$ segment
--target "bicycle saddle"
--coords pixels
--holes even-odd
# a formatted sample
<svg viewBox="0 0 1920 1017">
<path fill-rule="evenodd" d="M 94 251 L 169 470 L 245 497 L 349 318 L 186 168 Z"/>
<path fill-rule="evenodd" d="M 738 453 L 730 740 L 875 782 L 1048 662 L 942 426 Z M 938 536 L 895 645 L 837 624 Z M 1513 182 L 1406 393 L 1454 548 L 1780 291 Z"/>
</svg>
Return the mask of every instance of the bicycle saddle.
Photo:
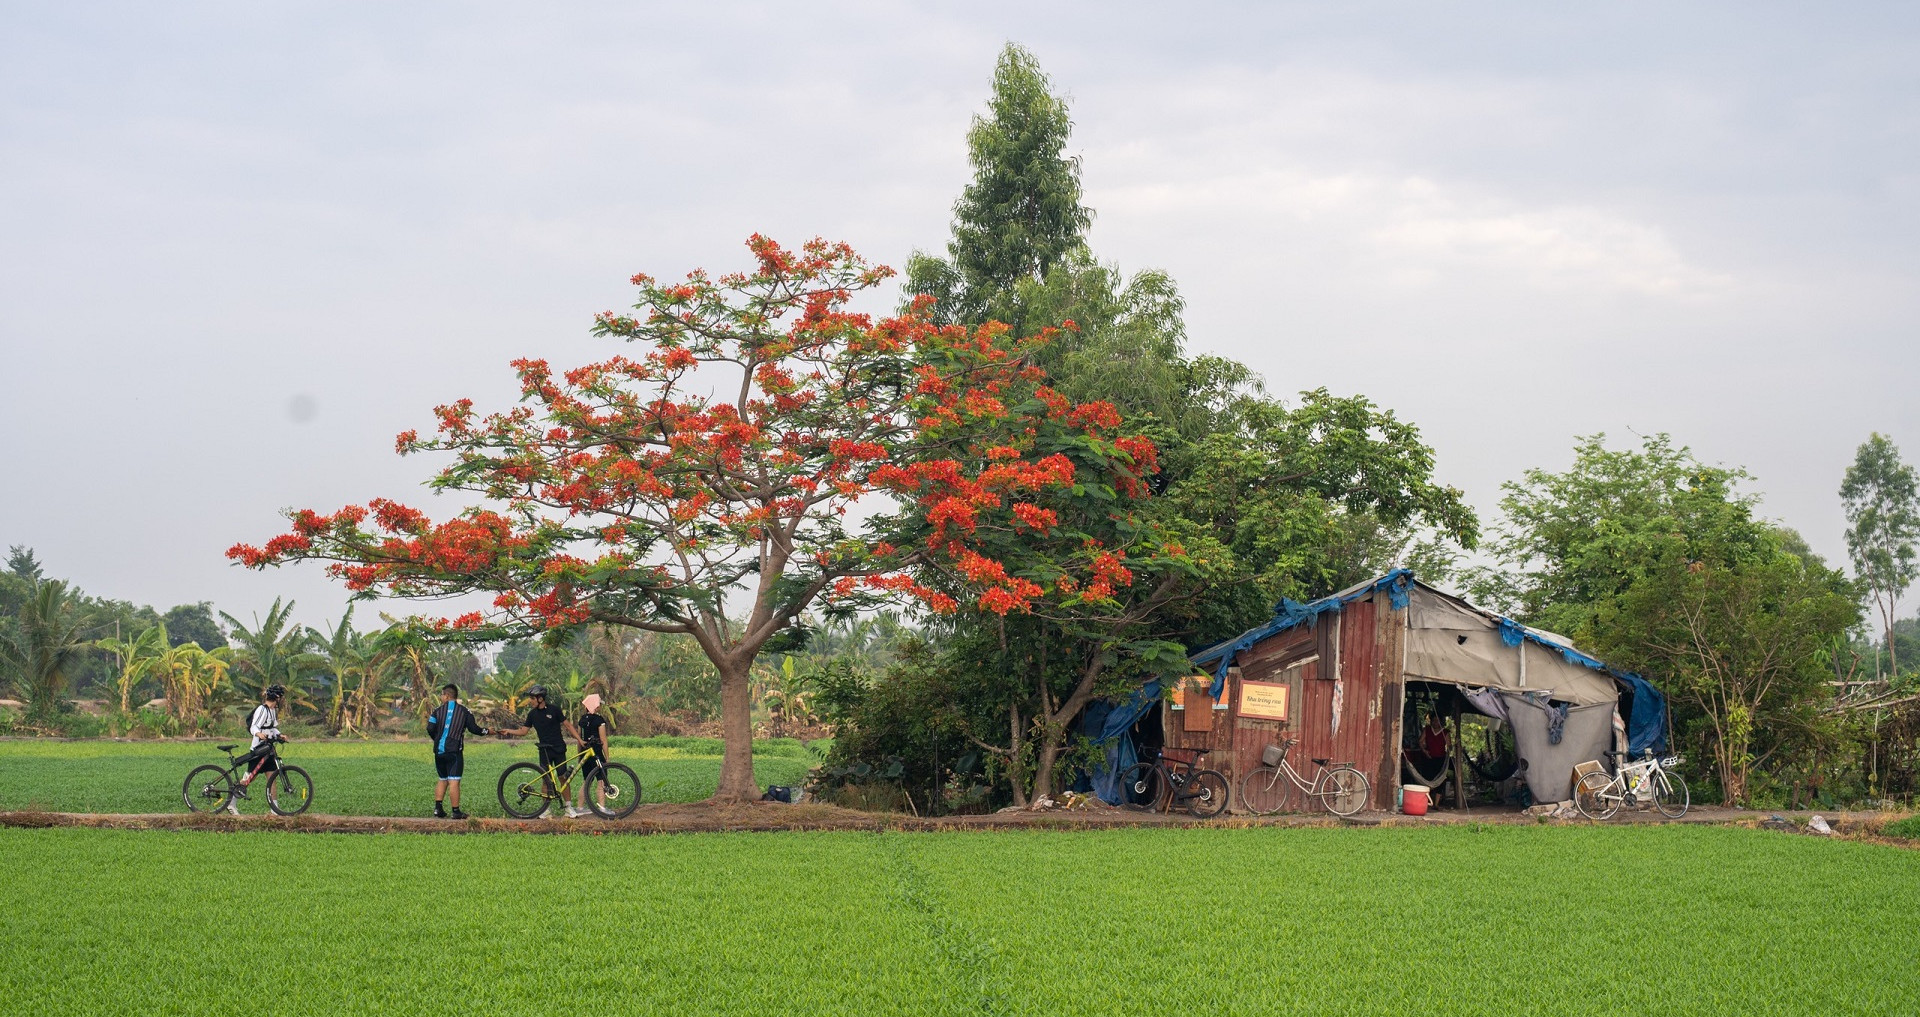
<svg viewBox="0 0 1920 1017">
<path fill-rule="evenodd" d="M 1330 759 L 1317 757 L 1310 760 L 1314 763 L 1321 766 L 1326 766 L 1330 764 Z"/>
<path fill-rule="evenodd" d="M 223 745 L 216 746 L 217 749 L 224 752 L 230 752 L 237 748 L 237 745 L 231 744 Z"/>
</svg>

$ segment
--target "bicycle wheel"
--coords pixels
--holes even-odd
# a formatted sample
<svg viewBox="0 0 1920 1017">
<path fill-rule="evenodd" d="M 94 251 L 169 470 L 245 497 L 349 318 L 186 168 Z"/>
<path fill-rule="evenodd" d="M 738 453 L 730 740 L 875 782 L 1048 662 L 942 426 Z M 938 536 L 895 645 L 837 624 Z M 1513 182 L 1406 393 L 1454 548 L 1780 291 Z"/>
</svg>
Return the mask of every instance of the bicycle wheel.
<svg viewBox="0 0 1920 1017">
<path fill-rule="evenodd" d="M 192 812 L 209 813 L 217 812 L 226 807 L 233 795 L 231 780 L 227 769 L 216 765 L 208 764 L 194 768 L 188 775 L 182 785 L 182 792 L 187 806 Z"/>
<path fill-rule="evenodd" d="M 1184 808 L 1195 818 L 1204 819 L 1212 818 L 1226 809 L 1229 803 L 1230 789 L 1226 778 L 1217 771 L 1203 770 L 1194 773 L 1188 780 L 1181 796 Z"/>
<path fill-rule="evenodd" d="M 1354 815 L 1366 807 L 1370 794 L 1370 784 L 1365 775 L 1353 767 L 1341 766 L 1323 773 L 1317 782 L 1314 793 L 1329 812 L 1342 817 Z"/>
<path fill-rule="evenodd" d="M 631 814 L 641 802 L 642 788 L 638 777 L 632 769 L 621 763 L 606 763 L 591 780 L 586 781 L 584 793 L 587 805 L 595 814 L 607 819 L 621 819 Z"/>
<path fill-rule="evenodd" d="M 1574 799 L 1576 807 L 1582 815 L 1595 820 L 1605 820 L 1612 817 L 1620 806 L 1621 796 L 1613 791 L 1613 779 L 1604 773 L 1595 771 L 1582 775 L 1575 787 Z"/>
<path fill-rule="evenodd" d="M 499 802 L 506 815 L 522 819 L 534 819 L 546 812 L 557 793 L 550 788 L 541 768 L 530 762 L 521 762 L 510 765 L 501 775 L 497 788 Z"/>
<path fill-rule="evenodd" d="M 1290 811 L 1295 784 L 1279 768 L 1263 766 L 1250 772 L 1241 780 L 1238 799 L 1244 808 L 1256 815 L 1270 815 L 1283 811 Z"/>
<path fill-rule="evenodd" d="M 1136 763 L 1123 773 L 1120 789 L 1122 807 L 1144 811 L 1157 811 L 1169 792 L 1165 772 L 1154 763 Z"/>
<path fill-rule="evenodd" d="M 1683 777 L 1677 773 L 1662 770 L 1651 775 L 1653 801 L 1656 808 L 1666 817 L 1676 819 L 1683 817 L 1689 808 L 1690 802 L 1689 790 Z"/>
<path fill-rule="evenodd" d="M 268 775 L 266 793 L 269 807 L 276 815 L 291 816 L 302 814 L 311 805 L 313 785 L 309 775 L 301 768 L 282 764 L 278 771 Z"/>
</svg>

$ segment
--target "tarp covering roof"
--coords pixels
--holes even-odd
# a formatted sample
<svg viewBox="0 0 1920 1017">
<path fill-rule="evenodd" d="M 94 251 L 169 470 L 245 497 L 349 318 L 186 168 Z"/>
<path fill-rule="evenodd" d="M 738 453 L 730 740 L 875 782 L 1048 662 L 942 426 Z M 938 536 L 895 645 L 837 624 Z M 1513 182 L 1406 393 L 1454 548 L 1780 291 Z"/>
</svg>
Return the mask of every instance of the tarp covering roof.
<svg viewBox="0 0 1920 1017">
<path fill-rule="evenodd" d="M 1213 661 L 1218 661 L 1209 695 L 1216 700 L 1220 698 L 1228 671 L 1239 654 L 1264 639 L 1302 624 L 1312 625 L 1321 615 L 1380 590 L 1386 591 L 1394 609 L 1408 607 L 1408 591 L 1414 582 L 1413 573 L 1406 569 L 1396 569 L 1377 579 L 1362 583 L 1326 597 L 1303 603 L 1284 598 L 1276 607 L 1274 617 L 1269 623 L 1200 651 L 1190 658 L 1195 664 L 1204 666 Z"/>
<path fill-rule="evenodd" d="M 1314 626 L 1321 615 L 1341 610 L 1346 604 L 1383 592 L 1394 609 L 1410 609 L 1404 672 L 1426 680 L 1512 691 L 1550 692 L 1555 699 L 1582 705 L 1617 702 L 1620 692 L 1616 679 L 1636 692 L 1653 689 L 1637 676 L 1613 668 L 1574 647 L 1566 637 L 1525 625 L 1417 581 L 1409 569 L 1395 569 L 1377 578 L 1305 604 L 1283 599 L 1270 622 L 1195 653 L 1191 660 L 1215 674 L 1211 694 L 1220 697 L 1228 670 L 1242 653 L 1265 639 L 1301 625 Z M 1641 700 L 1657 699 L 1637 694 L 1634 713 L 1641 729 L 1633 740 L 1650 744 L 1654 714 L 1643 717 Z M 1659 720 L 1664 721 L 1664 703 L 1659 703 Z"/>
</svg>

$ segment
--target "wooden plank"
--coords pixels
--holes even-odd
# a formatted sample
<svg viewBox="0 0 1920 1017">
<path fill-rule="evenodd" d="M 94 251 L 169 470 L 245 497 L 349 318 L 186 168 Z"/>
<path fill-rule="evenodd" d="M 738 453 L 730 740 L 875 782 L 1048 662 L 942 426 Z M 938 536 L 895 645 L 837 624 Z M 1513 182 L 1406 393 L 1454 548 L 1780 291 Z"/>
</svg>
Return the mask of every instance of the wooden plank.
<svg viewBox="0 0 1920 1017">
<path fill-rule="evenodd" d="M 1454 775 L 1454 790 L 1457 809 L 1464 810 L 1468 807 L 1465 792 L 1465 762 L 1463 742 L 1461 735 L 1461 719 L 1462 713 L 1458 698 L 1454 697 L 1452 716 L 1452 751 Z"/>
<path fill-rule="evenodd" d="M 1374 670 L 1382 692 L 1380 710 L 1381 726 L 1371 774 L 1376 808 L 1391 808 L 1400 774 L 1400 748 L 1403 736 L 1405 637 L 1407 609 L 1393 609 L 1385 593 L 1376 593 L 1373 597 L 1376 621 Z"/>
</svg>

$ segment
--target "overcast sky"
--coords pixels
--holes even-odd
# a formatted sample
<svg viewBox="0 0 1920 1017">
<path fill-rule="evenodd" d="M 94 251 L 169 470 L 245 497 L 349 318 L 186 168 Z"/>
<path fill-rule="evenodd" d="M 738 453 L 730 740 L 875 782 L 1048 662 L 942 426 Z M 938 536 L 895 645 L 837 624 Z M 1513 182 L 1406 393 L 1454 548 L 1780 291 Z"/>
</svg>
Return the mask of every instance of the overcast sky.
<svg viewBox="0 0 1920 1017">
<path fill-rule="evenodd" d="M 1752 470 L 1767 512 L 1844 561 L 1838 482 L 1858 443 L 1878 429 L 1919 457 L 1920 9 L 1911 4 L 992 4 L 540 5 L 432 4 L 7 4 L 0 51 L 0 544 L 23 543 L 90 592 L 161 606 L 207 598 L 244 619 L 285 593 L 315 625 L 345 600 L 312 566 L 255 574 L 227 565 L 224 548 L 279 532 L 277 511 L 400 495 L 442 515 L 449 507 L 416 490 L 433 463 L 392 455 L 393 434 L 429 423 L 432 405 L 465 395 L 496 408 L 514 397 L 509 359 L 532 354 L 570 365 L 607 352 L 586 333 L 594 312 L 631 303 L 628 275 L 742 267 L 746 235 L 841 238 L 888 264 L 945 242 L 951 203 L 969 176 L 963 137 L 1005 41 L 1027 44 L 1071 99 L 1098 255 L 1127 269 L 1165 268 L 1187 295 L 1193 348 L 1246 360 L 1280 393 L 1319 386 L 1367 395 L 1420 425 L 1440 452 L 1440 474 L 1491 516 L 1502 484 L 1530 466 L 1565 467 L 1575 435 L 1670 432 L 1705 459 Z"/>
</svg>

